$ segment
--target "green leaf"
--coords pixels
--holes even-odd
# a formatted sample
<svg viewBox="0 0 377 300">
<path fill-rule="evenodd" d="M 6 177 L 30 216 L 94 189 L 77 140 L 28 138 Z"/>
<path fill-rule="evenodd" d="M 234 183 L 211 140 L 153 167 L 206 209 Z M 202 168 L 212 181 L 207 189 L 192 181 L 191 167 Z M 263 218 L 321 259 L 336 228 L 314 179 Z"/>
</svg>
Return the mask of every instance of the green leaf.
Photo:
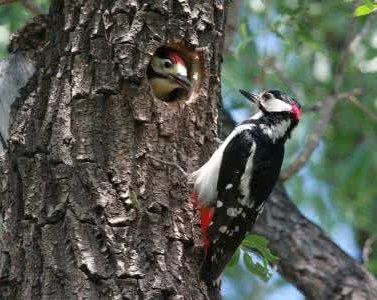
<svg viewBox="0 0 377 300">
<path fill-rule="evenodd" d="M 354 16 L 358 17 L 361 16 L 367 15 L 371 13 L 377 9 L 377 7 L 376 5 L 372 5 L 372 8 L 366 5 L 362 5 L 358 7 L 357 7 L 354 12 Z"/>
<path fill-rule="evenodd" d="M 250 272 L 255 275 L 261 278 L 262 280 L 267 281 L 271 276 L 270 268 L 270 264 L 275 263 L 278 259 L 278 257 L 274 256 L 271 252 L 268 247 L 268 240 L 261 236 L 253 234 L 249 234 L 244 240 L 241 245 L 241 247 L 245 252 L 243 256 L 244 261 L 245 265 Z M 251 256 L 252 254 L 249 252 L 255 252 L 259 257 L 261 263 L 258 262 L 254 263 Z"/>
<path fill-rule="evenodd" d="M 363 1 L 365 5 L 366 6 L 370 9 L 373 10 L 374 8 L 374 3 L 373 5 L 372 1 L 368 0 L 363 0 Z"/>
<path fill-rule="evenodd" d="M 240 248 L 238 248 L 236 252 L 233 255 L 230 261 L 228 262 L 227 267 L 234 267 L 238 262 L 240 255 Z"/>
<path fill-rule="evenodd" d="M 258 263 L 254 263 L 250 255 L 246 252 L 243 254 L 244 263 L 249 272 L 257 276 L 266 282 L 267 281 L 271 278 L 271 274 L 267 266 L 262 265 Z"/>
<path fill-rule="evenodd" d="M 239 28 L 239 33 L 241 38 L 243 39 L 248 37 L 248 34 L 247 25 L 244 21 L 243 24 L 242 22 Z"/>
<path fill-rule="evenodd" d="M 263 260 L 266 264 L 271 264 L 275 263 L 278 259 L 278 257 L 274 256 L 271 252 L 268 247 L 268 240 L 261 236 L 253 234 L 249 234 L 244 240 L 241 245 L 245 250 L 246 250 L 256 251 L 259 255 L 260 254 Z"/>
</svg>

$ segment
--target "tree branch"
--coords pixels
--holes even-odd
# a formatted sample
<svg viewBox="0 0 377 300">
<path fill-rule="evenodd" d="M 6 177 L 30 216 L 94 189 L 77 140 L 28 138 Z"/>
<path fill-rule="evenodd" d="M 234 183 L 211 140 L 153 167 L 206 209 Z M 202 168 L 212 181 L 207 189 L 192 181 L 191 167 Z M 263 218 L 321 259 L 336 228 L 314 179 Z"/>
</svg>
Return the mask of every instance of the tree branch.
<svg viewBox="0 0 377 300">
<path fill-rule="evenodd" d="M 0 0 L 0 5 L 3 5 L 13 3 L 19 1 L 17 0 Z"/>
<path fill-rule="evenodd" d="M 287 168 L 289 169 L 281 171 L 280 180 L 285 181 L 298 172 L 305 164 L 319 143 L 320 139 L 323 135 L 332 115 L 337 102 L 341 99 L 359 95 L 361 93 L 351 94 L 337 94 L 344 80 L 344 69 L 349 57 L 351 50 L 356 44 L 360 42 L 367 32 L 370 24 L 369 19 L 366 24 L 361 29 L 359 32 L 354 33 L 355 22 L 350 23 L 350 36 L 345 43 L 345 46 L 338 64 L 335 69 L 336 69 L 333 90 L 334 96 L 330 96 L 321 102 L 320 116 L 318 121 L 314 127 L 312 132 L 305 147 L 299 156 L 292 165 Z"/>
<path fill-rule="evenodd" d="M 346 99 L 353 96 L 360 95 L 361 91 L 359 89 L 355 89 L 349 92 L 342 93 L 328 97 L 321 102 L 320 111 L 320 115 L 317 122 L 314 127 L 309 137 L 306 145 L 302 151 L 291 165 L 287 169 L 282 171 L 280 175 L 280 180 L 284 181 L 288 179 L 295 174 L 304 166 L 319 143 L 320 139 L 323 135 L 326 128 L 331 118 L 333 110 L 338 100 L 342 99 Z"/>
<path fill-rule="evenodd" d="M 366 115 L 374 122 L 377 123 L 377 116 L 369 111 L 356 97 L 355 95 L 350 95 L 347 99 L 353 104 Z"/>
<path fill-rule="evenodd" d="M 36 15 L 40 15 L 45 13 L 43 9 L 37 5 L 37 4 L 30 0 L 20 0 L 20 4 L 32 14 L 36 16 Z"/>
<path fill-rule="evenodd" d="M 279 256 L 278 270 L 284 278 L 292 283 L 305 294 L 308 299 L 377 299 L 377 280 L 359 264 L 342 250 L 317 226 L 304 217 L 290 200 L 283 186 L 277 186 L 266 204 L 264 211 L 254 227 L 255 232 L 266 237 L 270 242 L 270 249 Z"/>
<path fill-rule="evenodd" d="M 368 263 L 369 259 L 370 256 L 373 250 L 373 245 L 377 240 L 377 234 L 371 236 L 366 240 L 362 249 L 362 255 L 363 263 L 364 265 Z"/>
</svg>

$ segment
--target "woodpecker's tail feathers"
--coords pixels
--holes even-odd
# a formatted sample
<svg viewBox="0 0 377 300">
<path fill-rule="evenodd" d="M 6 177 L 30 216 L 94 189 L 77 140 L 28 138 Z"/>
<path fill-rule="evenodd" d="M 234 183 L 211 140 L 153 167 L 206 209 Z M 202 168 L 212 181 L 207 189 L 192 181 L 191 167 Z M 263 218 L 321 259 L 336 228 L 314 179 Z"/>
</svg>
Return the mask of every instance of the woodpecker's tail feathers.
<svg viewBox="0 0 377 300">
<path fill-rule="evenodd" d="M 219 291 L 221 288 L 221 276 L 215 277 L 214 278 L 214 274 L 212 272 L 212 264 L 209 260 L 209 257 L 207 256 L 200 270 L 200 275 L 201 279 L 205 282 L 208 288 L 208 292 L 210 296 L 210 299 L 218 299 L 220 300 L 219 295 L 220 295 Z"/>
</svg>

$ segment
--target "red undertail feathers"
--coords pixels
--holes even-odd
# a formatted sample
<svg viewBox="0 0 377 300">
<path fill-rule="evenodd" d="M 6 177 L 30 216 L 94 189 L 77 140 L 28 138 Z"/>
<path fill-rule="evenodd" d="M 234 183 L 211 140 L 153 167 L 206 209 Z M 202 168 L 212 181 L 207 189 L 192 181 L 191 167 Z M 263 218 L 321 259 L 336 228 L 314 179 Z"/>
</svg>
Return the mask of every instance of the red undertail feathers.
<svg viewBox="0 0 377 300">
<path fill-rule="evenodd" d="M 199 208 L 200 210 L 200 224 L 203 237 L 204 248 L 206 255 L 208 252 L 208 250 L 210 246 L 210 241 L 208 237 L 208 230 L 211 224 L 214 214 L 214 209 L 213 207 L 198 207 L 200 206 L 200 202 L 198 198 L 198 196 L 195 192 L 191 194 L 191 199 L 193 203 L 195 208 Z"/>
</svg>

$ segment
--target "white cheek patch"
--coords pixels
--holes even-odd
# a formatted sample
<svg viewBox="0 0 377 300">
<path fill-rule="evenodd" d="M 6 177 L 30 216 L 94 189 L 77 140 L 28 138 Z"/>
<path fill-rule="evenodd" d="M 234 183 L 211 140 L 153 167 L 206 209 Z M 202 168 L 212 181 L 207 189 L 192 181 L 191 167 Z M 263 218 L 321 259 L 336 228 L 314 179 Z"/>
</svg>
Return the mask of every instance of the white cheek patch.
<svg viewBox="0 0 377 300">
<path fill-rule="evenodd" d="M 179 64 L 179 63 L 175 65 L 175 68 L 176 74 L 187 77 L 187 71 L 186 67 L 181 64 Z"/>
<path fill-rule="evenodd" d="M 292 110 L 292 109 L 291 105 L 281 100 L 274 98 L 276 99 L 272 99 L 265 101 L 262 102 L 263 107 L 269 112 L 288 112 Z"/>
</svg>

